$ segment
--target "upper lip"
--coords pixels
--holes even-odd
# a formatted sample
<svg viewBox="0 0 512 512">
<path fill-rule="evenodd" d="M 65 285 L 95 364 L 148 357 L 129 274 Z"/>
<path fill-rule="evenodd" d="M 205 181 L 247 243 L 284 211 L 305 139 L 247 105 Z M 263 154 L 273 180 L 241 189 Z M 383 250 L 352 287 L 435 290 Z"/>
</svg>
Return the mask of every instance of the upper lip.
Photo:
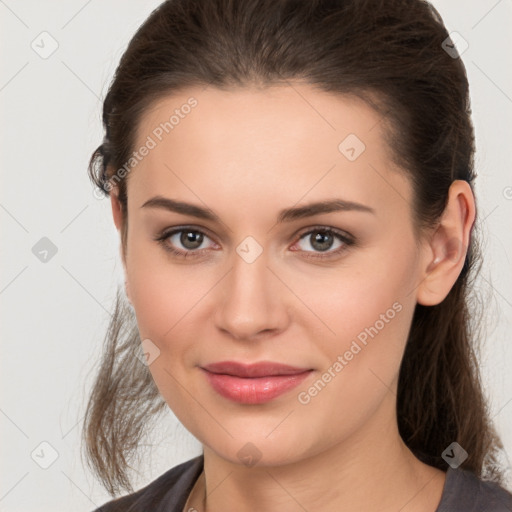
<svg viewBox="0 0 512 512">
<path fill-rule="evenodd" d="M 212 373 L 224 374 L 246 378 L 283 375 L 291 375 L 303 373 L 312 369 L 309 368 L 302 368 L 269 361 L 265 361 L 249 364 L 232 361 L 222 361 L 202 366 L 202 368 Z"/>
</svg>

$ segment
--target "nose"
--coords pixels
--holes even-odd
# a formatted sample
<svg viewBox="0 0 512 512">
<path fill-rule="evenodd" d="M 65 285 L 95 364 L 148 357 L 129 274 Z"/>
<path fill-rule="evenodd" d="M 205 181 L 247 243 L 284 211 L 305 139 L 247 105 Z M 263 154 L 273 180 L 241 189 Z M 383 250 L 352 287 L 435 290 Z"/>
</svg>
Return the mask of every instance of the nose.
<svg viewBox="0 0 512 512">
<path fill-rule="evenodd" d="M 254 340 L 275 335 L 285 329 L 289 320 L 287 302 L 290 298 L 291 294 L 270 267 L 269 258 L 264 250 L 255 260 L 251 262 L 238 254 L 234 254 L 232 267 L 221 283 L 220 294 L 216 308 L 215 321 L 217 328 L 237 340 Z"/>
</svg>

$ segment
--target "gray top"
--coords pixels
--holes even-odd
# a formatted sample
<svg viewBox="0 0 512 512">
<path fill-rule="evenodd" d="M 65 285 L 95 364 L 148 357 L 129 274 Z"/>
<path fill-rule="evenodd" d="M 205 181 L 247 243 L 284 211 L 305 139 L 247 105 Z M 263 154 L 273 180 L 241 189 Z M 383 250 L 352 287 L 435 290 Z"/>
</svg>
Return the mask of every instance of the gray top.
<svg viewBox="0 0 512 512">
<path fill-rule="evenodd" d="M 189 494 L 192 488 L 203 469 L 203 454 L 174 467 L 143 488 L 129 495 L 109 501 L 93 512 L 182 512 Z M 494 482 L 479 480 L 473 472 L 459 468 L 455 469 L 448 467 L 446 479 L 440 504 L 436 512 L 512 512 L 512 494 Z"/>
</svg>

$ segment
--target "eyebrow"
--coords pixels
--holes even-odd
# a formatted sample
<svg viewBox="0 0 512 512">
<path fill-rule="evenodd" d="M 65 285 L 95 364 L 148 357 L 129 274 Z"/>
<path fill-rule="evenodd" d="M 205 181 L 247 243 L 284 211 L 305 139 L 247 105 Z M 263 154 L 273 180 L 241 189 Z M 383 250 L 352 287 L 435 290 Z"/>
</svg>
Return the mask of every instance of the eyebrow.
<svg viewBox="0 0 512 512">
<path fill-rule="evenodd" d="M 277 219 L 277 223 L 289 222 L 323 213 L 328 213 L 340 211 L 357 211 L 375 214 L 375 210 L 368 206 L 358 203 L 341 199 L 332 199 L 308 204 L 303 206 L 284 209 L 280 211 Z M 207 220 L 220 222 L 220 218 L 211 210 L 193 204 L 175 200 L 161 196 L 155 196 L 144 203 L 140 208 L 155 208 L 162 209 Z"/>
</svg>

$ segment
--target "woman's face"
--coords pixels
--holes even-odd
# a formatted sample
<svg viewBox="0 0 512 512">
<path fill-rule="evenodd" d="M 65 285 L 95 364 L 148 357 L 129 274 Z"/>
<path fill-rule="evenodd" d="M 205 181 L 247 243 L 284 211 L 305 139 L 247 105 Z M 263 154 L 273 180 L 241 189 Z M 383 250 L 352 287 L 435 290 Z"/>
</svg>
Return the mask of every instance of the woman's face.
<svg viewBox="0 0 512 512">
<path fill-rule="evenodd" d="M 184 426 L 200 441 L 225 459 L 241 464 L 248 457 L 269 465 L 295 461 L 323 452 L 341 443 L 361 450 L 363 440 L 395 422 L 396 383 L 416 299 L 416 287 L 421 275 L 421 247 L 415 243 L 412 220 L 412 190 L 409 181 L 393 167 L 384 139 L 384 122 L 361 100 L 321 92 L 305 84 L 260 89 L 247 88 L 224 91 L 213 88 L 191 88 L 159 102 L 141 119 L 128 183 L 127 290 L 133 305 L 150 370 L 163 397 Z M 217 377 L 225 392 L 217 391 L 203 367 L 225 360 L 247 364 L 264 361 L 284 364 L 310 371 L 299 377 L 249 378 Z M 211 219 L 146 203 L 156 196 L 210 211 Z M 287 213 L 318 202 L 345 201 L 349 205 L 308 215 Z M 296 384 L 285 391 L 284 381 Z M 187 256 L 171 254 L 171 247 Z"/>
</svg>

